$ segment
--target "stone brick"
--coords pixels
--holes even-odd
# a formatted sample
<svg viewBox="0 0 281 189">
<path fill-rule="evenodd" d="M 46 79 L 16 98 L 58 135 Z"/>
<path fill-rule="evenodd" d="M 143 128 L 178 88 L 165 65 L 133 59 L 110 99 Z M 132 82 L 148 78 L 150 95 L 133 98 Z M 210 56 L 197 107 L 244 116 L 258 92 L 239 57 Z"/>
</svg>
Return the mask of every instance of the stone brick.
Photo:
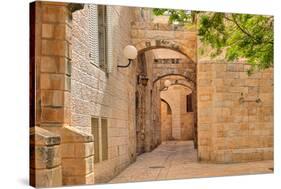
<svg viewBox="0 0 281 189">
<path fill-rule="evenodd" d="M 62 4 L 58 6 L 54 6 L 46 4 L 43 3 L 43 7 L 42 12 L 43 13 L 42 18 L 43 22 L 61 23 L 66 23 L 67 17 L 66 4 Z"/>
<path fill-rule="evenodd" d="M 231 72 L 243 72 L 244 70 L 244 64 L 234 63 L 235 64 L 231 63 L 228 63 L 227 66 L 226 71 Z"/>
<path fill-rule="evenodd" d="M 42 24 L 42 37 L 45 38 L 53 38 L 54 36 L 54 30 L 55 26 L 52 24 Z"/>
<path fill-rule="evenodd" d="M 93 142 L 88 142 L 90 143 L 66 143 L 62 144 L 62 157 L 65 158 L 67 157 L 68 158 L 87 157 L 93 155 L 94 151 L 93 150 Z"/>
<path fill-rule="evenodd" d="M 95 177 L 94 173 L 90 173 L 85 176 L 67 176 L 63 177 L 63 184 L 66 185 L 78 185 L 91 184 L 95 184 Z"/>
<path fill-rule="evenodd" d="M 67 90 L 69 87 L 67 89 L 66 85 L 68 81 L 66 80 L 69 80 L 67 76 L 63 74 L 47 74 L 43 73 L 41 74 L 40 75 L 40 88 L 43 89 L 60 90 Z"/>
<path fill-rule="evenodd" d="M 47 169 L 55 167 L 61 164 L 61 153 L 59 144 L 54 146 L 35 146 L 33 149 L 32 147 L 30 153 L 31 157 L 31 161 L 34 163 L 31 163 L 31 168 L 42 169 Z"/>
<path fill-rule="evenodd" d="M 49 40 L 43 39 L 42 42 L 42 55 L 50 55 L 57 56 L 70 57 L 68 53 L 68 45 L 66 41 L 62 40 Z"/>
<path fill-rule="evenodd" d="M 70 62 L 65 58 L 60 57 L 48 56 L 43 56 L 41 57 L 40 70 L 41 72 L 52 73 L 62 73 L 70 75 L 71 74 L 70 71 L 71 71 L 69 65 L 70 67 Z"/>
<path fill-rule="evenodd" d="M 65 114 L 66 108 L 53 108 L 46 107 L 42 108 L 41 118 L 42 122 L 49 123 L 64 123 L 65 121 Z"/>
<path fill-rule="evenodd" d="M 62 161 L 62 172 L 64 176 L 85 176 L 93 172 L 93 156 L 88 156 L 90 157 L 82 158 L 72 158 L 74 159 L 68 158 L 63 158 Z"/>
<path fill-rule="evenodd" d="M 31 169 L 31 173 L 30 180 L 31 185 L 38 187 L 57 187 L 62 185 L 62 173 L 61 166 L 60 166 L 49 169 Z"/>
<path fill-rule="evenodd" d="M 41 93 L 41 102 L 42 106 L 59 107 L 63 107 L 65 104 L 65 98 L 66 92 L 58 90 L 51 90 L 53 91 L 47 90 L 42 90 Z"/>
</svg>

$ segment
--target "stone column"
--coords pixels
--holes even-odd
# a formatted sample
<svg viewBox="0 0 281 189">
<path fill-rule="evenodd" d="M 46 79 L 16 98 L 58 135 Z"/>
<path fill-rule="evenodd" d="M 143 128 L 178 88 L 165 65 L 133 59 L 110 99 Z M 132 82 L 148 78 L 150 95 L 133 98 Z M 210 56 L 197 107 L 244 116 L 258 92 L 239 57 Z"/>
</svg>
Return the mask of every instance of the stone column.
<svg viewBox="0 0 281 189">
<path fill-rule="evenodd" d="M 36 25 L 35 40 L 35 46 L 36 50 L 35 54 L 36 74 L 36 124 L 42 128 L 57 134 L 61 137 L 61 145 L 62 155 L 61 159 L 62 165 L 62 181 L 63 185 L 90 184 L 94 182 L 93 169 L 93 137 L 70 127 L 70 101 L 71 91 L 70 87 L 71 77 L 71 13 L 69 10 L 69 4 L 65 3 L 51 2 L 36 2 L 36 16 L 35 21 Z"/>
</svg>

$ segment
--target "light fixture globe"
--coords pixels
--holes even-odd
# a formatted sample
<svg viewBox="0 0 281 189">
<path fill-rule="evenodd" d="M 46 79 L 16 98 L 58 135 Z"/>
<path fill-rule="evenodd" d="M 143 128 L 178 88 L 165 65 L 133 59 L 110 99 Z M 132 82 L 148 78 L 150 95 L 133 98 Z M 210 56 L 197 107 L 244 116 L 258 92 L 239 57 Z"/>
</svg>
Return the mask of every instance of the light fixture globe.
<svg viewBox="0 0 281 189">
<path fill-rule="evenodd" d="M 169 87 L 171 85 L 171 81 L 169 80 L 165 80 L 164 82 L 164 86 L 167 87 Z"/>
<path fill-rule="evenodd" d="M 123 52 L 125 57 L 130 60 L 134 60 L 137 56 L 137 50 L 134 46 L 130 45 L 128 45 L 124 48 Z"/>
</svg>

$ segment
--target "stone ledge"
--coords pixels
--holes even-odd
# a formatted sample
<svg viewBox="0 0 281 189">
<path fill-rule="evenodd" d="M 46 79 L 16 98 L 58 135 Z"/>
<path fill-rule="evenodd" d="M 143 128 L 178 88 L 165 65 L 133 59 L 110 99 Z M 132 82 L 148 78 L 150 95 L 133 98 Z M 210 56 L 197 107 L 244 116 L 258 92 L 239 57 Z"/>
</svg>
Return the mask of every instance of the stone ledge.
<svg viewBox="0 0 281 189">
<path fill-rule="evenodd" d="M 35 126 L 35 127 L 30 128 L 30 144 L 33 145 L 40 146 L 44 146 L 59 145 L 61 141 L 61 140 L 60 136 L 54 133 L 44 129 L 40 127 Z"/>
<path fill-rule="evenodd" d="M 73 127 L 69 126 L 65 126 L 63 127 L 42 127 L 44 128 L 55 133 L 60 135 L 62 143 L 84 143 L 93 142 L 93 136 L 90 134 L 85 133 Z"/>
</svg>

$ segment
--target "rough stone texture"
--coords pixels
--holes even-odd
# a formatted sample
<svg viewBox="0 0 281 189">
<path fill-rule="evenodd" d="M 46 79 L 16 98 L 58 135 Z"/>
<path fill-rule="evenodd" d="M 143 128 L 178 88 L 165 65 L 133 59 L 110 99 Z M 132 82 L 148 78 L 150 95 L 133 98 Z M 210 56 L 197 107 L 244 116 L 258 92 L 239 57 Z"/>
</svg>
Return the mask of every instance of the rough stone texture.
<svg viewBox="0 0 281 189">
<path fill-rule="evenodd" d="M 134 64 L 126 69 L 117 69 L 117 64 L 126 64 L 127 62 L 123 55 L 123 49 L 127 44 L 131 44 L 130 33 L 130 23 L 132 20 L 131 9 L 124 7 L 116 6 L 112 6 L 113 21 L 112 22 L 114 34 L 113 39 L 113 67 L 112 72 L 108 74 L 106 70 L 103 70 L 90 62 L 89 55 L 89 30 L 88 21 L 89 7 L 85 4 L 84 9 L 77 11 L 73 14 L 72 27 L 72 66 L 71 89 L 71 126 L 72 126 L 88 134 L 92 134 L 91 123 L 91 117 L 102 117 L 108 119 L 108 160 L 102 161 L 94 165 L 94 175 L 96 183 L 106 182 L 112 178 L 133 161 L 135 157 L 135 130 L 134 125 L 135 119 L 133 113 L 135 110 L 134 105 L 135 85 L 136 81 L 134 76 L 135 68 Z"/>
<path fill-rule="evenodd" d="M 249 66 L 242 62 L 232 63 L 217 63 L 217 61 L 205 61 L 198 64 L 197 80 L 198 86 L 198 149 L 199 159 L 223 163 L 240 162 L 247 162 L 252 161 L 273 159 L 273 81 L 272 77 L 273 71 L 271 68 L 248 76 L 246 72 Z M 260 102 L 256 101 L 260 98 Z"/>
<path fill-rule="evenodd" d="M 60 139 L 59 135 L 56 135 L 48 131 L 38 127 L 34 127 L 30 129 L 30 184 L 35 187 L 53 187 L 62 185 L 62 178 L 61 157 L 61 152 Z"/>
<path fill-rule="evenodd" d="M 93 183 L 94 179 L 89 179 L 88 173 L 93 172 L 93 168 L 92 163 L 88 163 L 92 166 L 85 166 L 68 174 L 67 170 L 73 168 L 65 162 L 73 159 L 80 164 L 85 161 L 86 156 L 91 159 L 93 156 L 92 150 L 93 142 L 92 136 L 68 127 L 70 124 L 70 90 L 71 64 L 72 52 L 71 47 L 72 43 L 71 36 L 69 32 L 72 27 L 69 15 L 68 4 L 64 3 L 46 2 L 35 2 L 35 10 L 36 14 L 35 23 L 35 71 L 36 87 L 35 91 L 36 95 L 35 99 L 36 103 L 35 107 L 36 113 L 36 125 L 49 131 L 41 132 L 42 136 L 35 136 L 32 145 L 36 144 L 33 152 L 35 156 L 33 166 L 36 174 L 33 179 L 36 183 L 42 187 L 66 185 L 71 184 L 88 184 Z M 74 149 L 75 154 L 70 154 L 69 150 L 73 148 L 68 148 L 71 143 L 80 144 L 86 148 L 81 148 L 81 151 Z M 60 138 L 53 137 L 45 138 L 45 135 L 52 135 L 57 134 Z M 81 170 L 87 173 L 83 175 L 76 174 Z M 55 166 L 54 170 L 46 170 L 40 168 L 49 168 Z M 71 183 L 68 183 L 68 176 L 71 176 Z M 57 142 L 62 142 L 60 146 L 54 144 Z M 75 179 L 76 175 L 80 178 Z"/>
<path fill-rule="evenodd" d="M 171 140 L 173 139 L 172 134 L 172 115 L 168 113 L 167 109 L 170 108 L 171 108 L 169 104 L 167 102 L 161 101 L 161 133 L 161 141 L 166 141 Z"/>
<path fill-rule="evenodd" d="M 35 109 L 36 125 L 47 130 L 42 130 L 32 138 L 31 145 L 35 145 L 32 157 L 34 163 L 31 167 L 32 181 L 44 186 L 51 186 L 102 183 L 112 179 L 136 159 L 137 154 L 153 151 L 162 141 L 173 139 L 184 140 L 193 139 L 198 150 L 198 159 L 222 163 L 244 162 L 273 159 L 273 70 L 268 70 L 248 76 L 245 72 L 250 66 L 242 63 L 227 63 L 223 60 L 197 56 L 198 44 L 196 30 L 164 23 L 165 18 L 159 23 L 152 18 L 148 10 L 141 14 L 142 9 L 116 6 L 112 6 L 113 52 L 112 56 L 113 64 L 110 73 L 89 62 L 89 9 L 88 5 L 72 14 L 72 21 L 66 3 L 36 2 L 35 37 L 36 88 Z M 197 163 L 185 166 L 186 154 L 179 153 L 174 160 L 178 160 L 177 168 L 171 167 L 171 172 L 164 170 L 160 175 L 160 171 L 140 172 L 136 179 L 153 179 L 155 175 L 160 178 L 178 178 L 179 171 L 184 176 L 207 176 L 225 174 L 221 171 L 225 166 L 212 166 L 210 173 L 206 173 L 209 167 Z M 108 122 L 108 159 L 94 164 L 94 145 L 97 140 L 92 137 L 91 117 L 107 118 Z M 123 48 L 130 43 L 138 48 L 138 58 L 127 68 L 117 68 L 117 65 L 126 65 L 128 60 L 123 56 Z M 154 59 L 164 58 L 180 58 L 180 63 L 155 64 Z M 171 117 L 161 110 L 160 92 L 162 98 L 166 100 L 172 109 Z M 192 92 L 193 112 L 186 113 L 186 95 Z M 231 173 L 249 173 L 248 168 L 245 164 L 241 164 L 241 168 L 231 165 Z M 166 91 L 162 91 L 166 79 L 177 82 Z M 145 87 L 137 78 L 141 73 L 150 79 Z M 251 163 L 254 171 L 264 170 L 264 163 Z M 160 158 L 150 159 L 150 163 L 162 161 L 172 154 L 164 157 L 160 147 Z M 157 47 L 165 50 L 161 53 L 154 51 Z M 189 170 L 195 166 L 195 173 Z M 177 93 L 175 88 L 180 88 Z M 135 181 L 133 176 L 130 181 Z M 272 161 L 265 166 L 271 165 Z"/>
</svg>

